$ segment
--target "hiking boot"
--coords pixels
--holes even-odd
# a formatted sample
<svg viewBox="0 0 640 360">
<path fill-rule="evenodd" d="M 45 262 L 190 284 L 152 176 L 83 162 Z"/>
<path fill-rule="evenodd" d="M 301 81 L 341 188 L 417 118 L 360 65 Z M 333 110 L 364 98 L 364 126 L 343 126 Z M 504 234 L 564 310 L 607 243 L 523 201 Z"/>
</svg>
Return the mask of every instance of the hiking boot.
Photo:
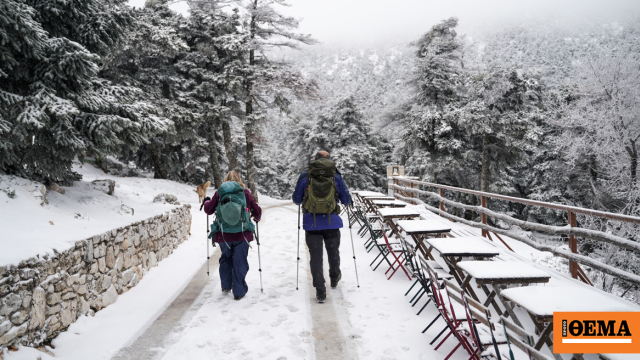
<svg viewBox="0 0 640 360">
<path fill-rule="evenodd" d="M 245 295 L 237 297 L 234 297 L 234 300 L 238 301 L 236 300 L 242 300 L 240 299 L 244 298 Z"/>
<path fill-rule="evenodd" d="M 332 288 L 336 288 L 338 284 L 338 283 L 341 279 L 341 272 L 337 277 L 336 279 L 332 279 L 331 282 L 331 286 Z"/>
<path fill-rule="evenodd" d="M 225 293 L 230 293 L 231 291 L 231 289 L 222 289 L 222 292 Z"/>
<path fill-rule="evenodd" d="M 316 293 L 316 298 L 318 303 L 324 303 L 326 300 L 326 290 L 317 290 Z"/>
</svg>

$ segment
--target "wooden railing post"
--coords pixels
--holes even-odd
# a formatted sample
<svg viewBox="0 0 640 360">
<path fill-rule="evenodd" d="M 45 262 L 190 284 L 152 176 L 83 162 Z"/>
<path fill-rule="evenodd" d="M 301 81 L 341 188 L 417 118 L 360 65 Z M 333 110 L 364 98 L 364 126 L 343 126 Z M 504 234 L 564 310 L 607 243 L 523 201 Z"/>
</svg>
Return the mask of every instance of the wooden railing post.
<svg viewBox="0 0 640 360">
<path fill-rule="evenodd" d="M 410 197 L 413 198 L 414 198 L 414 193 L 412 192 L 410 192 Z M 414 184 L 413 182 L 412 182 L 410 182 L 410 185 L 413 190 Z"/>
<path fill-rule="evenodd" d="M 569 247 L 572 253 L 577 253 L 577 239 L 575 235 L 571 234 L 569 237 Z M 569 226 L 573 228 L 577 226 L 577 222 L 576 213 L 572 212 L 573 211 L 568 211 L 568 220 Z M 573 278 L 578 278 L 578 271 L 576 262 L 569 260 L 569 267 L 570 273 Z"/>
<path fill-rule="evenodd" d="M 481 206 L 484 208 L 486 208 L 486 198 L 483 194 L 481 197 Z M 487 224 L 486 215 L 487 214 L 483 213 L 481 215 L 482 224 L 486 225 Z M 482 235 L 483 237 L 487 237 L 487 231 L 484 229 L 482 229 Z"/>
<path fill-rule="evenodd" d="M 446 211 L 446 209 L 445 209 L 443 201 L 440 201 L 440 210 L 447 212 Z M 440 197 L 444 197 L 443 193 L 443 189 L 441 188 L 439 188 L 439 193 Z"/>
</svg>

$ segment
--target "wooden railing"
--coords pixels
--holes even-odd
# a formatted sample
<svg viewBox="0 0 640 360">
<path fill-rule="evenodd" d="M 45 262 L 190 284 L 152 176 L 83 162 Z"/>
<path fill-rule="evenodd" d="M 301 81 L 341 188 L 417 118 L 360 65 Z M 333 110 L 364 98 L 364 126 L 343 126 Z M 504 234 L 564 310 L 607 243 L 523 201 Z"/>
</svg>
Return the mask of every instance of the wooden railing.
<svg viewBox="0 0 640 360">
<path fill-rule="evenodd" d="M 413 203 L 422 205 L 429 210 L 450 220 L 462 223 L 474 227 L 482 229 L 482 236 L 486 237 L 493 241 L 493 235 L 508 248 L 513 251 L 500 235 L 503 235 L 522 242 L 541 251 L 549 251 L 555 255 L 569 260 L 569 269 L 571 276 L 584 282 L 593 285 L 579 264 L 585 265 L 633 284 L 640 285 L 640 276 L 605 264 L 593 258 L 578 254 L 577 241 L 578 237 L 593 239 L 615 245 L 627 250 L 640 253 L 640 243 L 607 232 L 577 227 L 577 214 L 640 225 L 640 217 L 631 216 L 527 199 L 519 198 L 496 194 L 419 181 L 405 177 L 394 176 L 389 183 L 389 189 L 396 198 Z M 554 226 L 517 219 L 505 214 L 493 211 L 487 208 L 487 199 L 497 199 L 520 204 L 567 212 L 568 222 L 566 226 Z M 487 216 L 527 230 L 556 235 L 567 235 L 569 239 L 569 251 L 541 243 L 535 240 L 532 233 L 525 235 L 493 226 L 487 223 Z M 457 202 L 444 197 L 444 190 L 480 196 L 480 206 L 470 205 Z M 480 222 L 468 220 L 451 214 L 446 211 L 445 205 L 476 212 L 481 214 Z M 432 206 L 419 199 L 418 195 L 422 195 L 435 200 L 439 202 L 439 207 Z M 421 188 L 436 188 L 438 192 L 423 190 Z"/>
</svg>

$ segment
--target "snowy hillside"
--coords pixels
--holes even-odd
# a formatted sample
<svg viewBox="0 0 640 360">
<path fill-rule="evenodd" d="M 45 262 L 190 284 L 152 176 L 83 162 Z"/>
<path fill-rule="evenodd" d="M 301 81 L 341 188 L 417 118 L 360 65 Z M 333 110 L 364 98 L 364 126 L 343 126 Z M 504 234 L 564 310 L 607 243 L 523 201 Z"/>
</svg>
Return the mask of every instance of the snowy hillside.
<svg viewBox="0 0 640 360">
<path fill-rule="evenodd" d="M 44 185 L 14 176 L 0 175 L 0 227 L 3 233 L 0 239 L 0 266 L 15 265 L 20 261 L 39 255 L 50 254 L 55 250 L 63 251 L 73 246 L 75 242 L 103 232 L 163 213 L 177 206 L 161 202 L 153 202 L 156 196 L 162 193 L 175 195 L 179 203 L 197 202 L 198 198 L 193 186 L 178 183 L 173 181 L 133 177 L 120 177 L 107 174 L 90 164 L 81 165 L 77 162 L 72 169 L 83 175 L 83 179 L 74 183 L 72 187 L 63 187 L 65 195 L 50 190 L 46 192 L 46 204 L 41 191 Z M 108 195 L 108 183 L 95 180 L 114 180 L 115 184 L 113 195 Z"/>
</svg>

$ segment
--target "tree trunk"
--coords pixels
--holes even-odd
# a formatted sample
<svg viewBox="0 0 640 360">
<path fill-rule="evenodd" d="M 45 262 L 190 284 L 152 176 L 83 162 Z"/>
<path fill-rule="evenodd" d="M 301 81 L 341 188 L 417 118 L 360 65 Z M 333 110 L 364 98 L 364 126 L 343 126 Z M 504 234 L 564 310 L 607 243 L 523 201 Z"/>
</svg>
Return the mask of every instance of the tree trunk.
<svg viewBox="0 0 640 360">
<path fill-rule="evenodd" d="M 154 178 L 167 179 L 168 175 L 166 169 L 165 164 L 162 159 L 162 148 L 156 144 L 155 139 L 151 139 L 148 149 L 150 153 L 150 156 L 154 166 Z"/>
<path fill-rule="evenodd" d="M 246 158 L 247 180 L 247 185 L 251 192 L 257 203 L 258 197 L 256 190 L 255 179 L 254 152 L 254 146 L 255 136 L 252 128 L 252 124 L 248 124 L 245 126 L 246 148 Z M 248 117 L 252 113 L 252 103 L 250 99 L 246 104 L 246 113 Z"/>
<path fill-rule="evenodd" d="M 258 196 L 256 191 L 255 178 L 254 155 L 255 129 L 256 124 L 252 116 L 253 112 L 252 94 L 253 80 L 247 79 L 245 85 L 247 99 L 245 105 L 246 124 L 245 127 L 246 149 L 246 153 L 247 185 L 249 189 L 257 202 L 258 200 Z M 258 0 L 254 0 L 253 5 L 253 12 L 250 23 L 250 39 L 253 41 L 255 37 L 257 16 L 256 12 L 257 8 Z M 255 52 L 253 48 L 249 52 L 249 65 L 251 69 L 255 65 Z"/>
<path fill-rule="evenodd" d="M 222 184 L 223 180 L 220 167 L 218 160 L 218 155 L 217 142 L 215 137 L 216 127 L 214 124 L 209 131 L 208 145 L 209 149 L 209 160 L 211 168 L 213 181 L 216 189 Z"/>
<path fill-rule="evenodd" d="M 489 148 L 488 150 L 489 142 L 489 135 L 484 133 L 483 140 L 482 162 L 481 177 L 481 182 L 480 191 L 486 192 L 487 188 L 487 181 L 489 161 Z"/>
<path fill-rule="evenodd" d="M 230 125 L 228 121 L 222 121 L 223 139 L 226 155 L 229 162 L 229 171 L 234 170 L 240 173 L 240 170 L 237 158 L 234 151 L 232 142 L 231 129 Z"/>
<path fill-rule="evenodd" d="M 630 157 L 630 164 L 631 186 L 635 185 L 637 176 L 638 159 L 638 155 L 635 141 L 634 140 L 630 140 L 631 144 L 631 147 L 627 146 L 625 147 Z"/>
</svg>

